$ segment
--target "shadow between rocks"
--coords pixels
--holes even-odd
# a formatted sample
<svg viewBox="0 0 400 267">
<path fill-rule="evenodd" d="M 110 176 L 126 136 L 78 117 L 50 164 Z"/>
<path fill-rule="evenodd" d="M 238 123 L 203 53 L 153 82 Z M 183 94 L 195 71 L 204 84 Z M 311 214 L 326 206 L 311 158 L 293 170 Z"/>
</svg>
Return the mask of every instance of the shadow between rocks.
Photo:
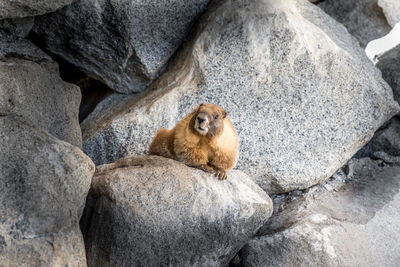
<svg viewBox="0 0 400 267">
<path fill-rule="evenodd" d="M 99 103 L 109 95 L 113 93 L 114 91 L 104 83 L 98 80 L 89 77 L 75 65 L 71 64 L 59 56 L 52 53 L 47 49 L 44 43 L 34 32 L 30 32 L 27 38 L 29 40 L 38 47 L 51 57 L 54 61 L 58 63 L 60 76 L 66 82 L 74 84 L 80 87 L 82 96 L 81 102 L 79 110 L 79 124 L 94 110 L 98 103 Z"/>
</svg>

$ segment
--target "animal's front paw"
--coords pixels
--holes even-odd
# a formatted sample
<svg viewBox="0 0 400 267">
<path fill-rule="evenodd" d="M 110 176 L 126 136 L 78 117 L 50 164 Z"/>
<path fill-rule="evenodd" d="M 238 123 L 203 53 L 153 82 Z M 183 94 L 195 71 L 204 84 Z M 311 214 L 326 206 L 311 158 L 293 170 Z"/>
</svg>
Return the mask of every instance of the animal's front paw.
<svg viewBox="0 0 400 267">
<path fill-rule="evenodd" d="M 226 180 L 227 178 L 227 174 L 225 170 L 220 170 L 222 169 L 216 171 L 216 176 L 217 176 L 219 180 Z"/>
<path fill-rule="evenodd" d="M 213 173 L 215 173 L 215 170 L 209 166 L 207 165 L 202 165 L 195 167 L 206 172 Z"/>
</svg>

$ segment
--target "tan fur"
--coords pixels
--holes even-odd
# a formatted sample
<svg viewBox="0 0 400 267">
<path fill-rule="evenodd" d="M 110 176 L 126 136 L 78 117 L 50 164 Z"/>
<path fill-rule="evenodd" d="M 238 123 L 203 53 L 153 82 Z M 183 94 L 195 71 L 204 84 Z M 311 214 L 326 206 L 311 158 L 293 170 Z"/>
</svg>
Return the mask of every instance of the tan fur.
<svg viewBox="0 0 400 267">
<path fill-rule="evenodd" d="M 163 128 L 158 131 L 149 149 L 149 155 L 158 155 L 177 160 L 184 163 L 189 166 L 199 168 L 206 171 L 215 173 L 220 179 L 227 179 L 226 170 L 233 168 L 237 162 L 239 143 L 237 134 L 225 111 L 219 106 L 212 104 L 202 104 L 186 117 L 179 122 L 171 131 Z M 207 134 L 200 134 L 196 129 L 196 122 L 199 116 L 208 118 L 208 130 Z M 218 115 L 218 120 L 214 117 Z"/>
</svg>

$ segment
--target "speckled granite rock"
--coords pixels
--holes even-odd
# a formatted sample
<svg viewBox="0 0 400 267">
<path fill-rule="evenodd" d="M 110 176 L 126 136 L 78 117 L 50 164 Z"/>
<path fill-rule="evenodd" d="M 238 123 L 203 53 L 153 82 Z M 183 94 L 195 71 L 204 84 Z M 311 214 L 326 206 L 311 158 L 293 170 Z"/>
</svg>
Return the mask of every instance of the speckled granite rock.
<svg viewBox="0 0 400 267">
<path fill-rule="evenodd" d="M 365 48 L 370 41 L 380 38 L 390 32 L 391 28 L 386 19 L 381 8 L 377 4 L 378 0 L 326 0 L 318 3 L 318 6 L 335 19 L 344 25 L 348 30 L 360 43 L 361 47 Z"/>
<path fill-rule="evenodd" d="M 396 23 L 400 22 L 400 1 L 396 0 L 378 0 L 378 4 L 382 9 L 388 22 L 391 26 L 392 27 L 394 27 Z"/>
<path fill-rule="evenodd" d="M 0 114 L 0 121 L 0 266 L 86 266 L 86 260 L 83 239 L 78 224 L 85 202 L 95 168 L 91 160 L 78 148 L 55 138 L 46 132 L 27 124 L 20 116 Z"/>
<path fill-rule="evenodd" d="M 89 203 L 91 216 L 86 216 L 88 225 L 85 242 L 89 266 L 225 266 L 238 251 L 268 219 L 272 211 L 272 203 L 267 194 L 251 181 L 250 177 L 239 171 L 229 171 L 227 181 L 221 181 L 212 175 L 197 169 L 191 168 L 176 161 L 155 156 L 122 159 L 113 164 L 98 166 L 93 182 L 90 195 L 93 203 Z"/>
<path fill-rule="evenodd" d="M 400 261 L 400 247 L 398 243 L 400 236 L 400 167 L 387 166 L 380 161 L 375 161 L 366 158 L 353 161 L 353 178 L 347 181 L 345 185 L 338 189 L 331 190 L 329 185 L 315 187 L 301 199 L 290 204 L 281 212 L 271 218 L 265 230 L 269 231 L 266 235 L 253 240 L 240 251 L 241 266 L 283 266 L 287 267 L 296 266 L 397 266 Z"/>
<path fill-rule="evenodd" d="M 400 44 L 383 54 L 378 57 L 378 61 L 376 65 L 381 71 L 383 79 L 390 85 L 393 91 L 394 97 L 396 101 L 400 102 L 400 48 Z"/>
<path fill-rule="evenodd" d="M 126 98 L 119 104 L 112 106 L 105 104 L 106 112 L 99 108 L 95 113 L 82 123 L 84 150 L 97 164 L 109 163 L 127 155 L 140 155 L 145 153 L 157 130 L 162 127 L 171 128 L 201 102 L 212 102 L 226 109 L 240 137 L 240 156 L 237 167 L 247 173 L 267 192 L 281 192 L 304 188 L 326 180 L 369 140 L 379 127 L 399 110 L 398 104 L 393 101 L 391 89 L 382 79 L 380 73 L 369 60 L 357 43 L 341 26 L 315 6 L 305 1 L 294 1 L 282 4 L 278 1 L 253 1 L 224 1 L 216 6 L 211 6 L 193 32 L 190 42 L 181 50 L 171 68 L 155 82 L 147 93 Z"/>
<path fill-rule="evenodd" d="M 155 78 L 160 70 L 166 63 L 185 37 L 193 21 L 205 8 L 209 0 L 197 0 L 183 1 L 175 0 L 169 1 L 165 0 L 139 1 L 124 0 L 120 1 L 102 0 L 87 0 L 78 2 L 57 12 L 36 19 L 34 30 L 45 43 L 49 50 L 85 71 L 89 76 L 102 81 L 115 90 L 122 93 L 141 92 L 151 80 Z"/>
<path fill-rule="evenodd" d="M 34 16 L 56 11 L 58 9 L 66 5 L 70 4 L 77 0 L 7 0 L 3 1 L 0 1 L 0 20 L 10 18 L 20 18 L 30 16 Z"/>
<path fill-rule="evenodd" d="M 15 114 L 22 116 L 28 121 L 44 129 L 56 137 L 79 147 L 82 147 L 82 138 L 78 118 L 78 111 L 81 98 L 80 90 L 77 86 L 64 82 L 59 75 L 57 63 L 53 62 L 50 57 L 25 39 L 20 39 L 0 31 L 0 113 Z"/>
</svg>

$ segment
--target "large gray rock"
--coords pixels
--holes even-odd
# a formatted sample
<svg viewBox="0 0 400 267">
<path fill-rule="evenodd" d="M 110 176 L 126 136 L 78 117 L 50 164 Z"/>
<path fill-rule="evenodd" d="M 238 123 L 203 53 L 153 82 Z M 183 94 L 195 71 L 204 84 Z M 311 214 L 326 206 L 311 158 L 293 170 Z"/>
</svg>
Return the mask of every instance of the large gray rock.
<svg viewBox="0 0 400 267">
<path fill-rule="evenodd" d="M 160 70 L 184 39 L 193 21 L 205 8 L 209 0 L 197 0 L 183 1 L 177 0 L 169 1 L 165 0 L 139 1 L 124 0 L 120 1 L 102 0 L 88 0 L 77 2 L 55 13 L 36 18 L 34 30 L 45 43 L 48 49 L 86 72 L 89 76 L 102 81 L 115 90 L 122 93 L 141 92 L 151 80 L 155 78 Z"/>
<path fill-rule="evenodd" d="M 78 118 L 78 114 L 81 97 L 79 87 L 65 82 L 60 78 L 57 63 L 53 62 L 51 58 L 28 41 L 24 39 L 19 39 L 0 31 L 0 113 L 10 114 L 10 113 L 22 116 L 28 121 L 44 129 L 56 137 L 79 147 L 82 147 L 82 138 Z"/>
<path fill-rule="evenodd" d="M 256 238 L 243 248 L 241 252 L 241 266 L 283 266 L 287 267 L 296 266 L 398 266 L 400 259 L 400 247 L 398 243 L 400 236 L 400 167 L 387 166 L 381 161 L 375 161 L 366 158 L 353 161 L 353 178 L 349 180 L 340 188 L 328 184 L 314 188 L 298 200 L 291 203 L 281 212 L 272 217 L 264 229 L 265 236 Z"/>
<path fill-rule="evenodd" d="M 400 1 L 396 0 L 378 0 L 378 4 L 382 9 L 388 22 L 391 26 L 392 27 L 394 27 L 396 23 L 400 22 Z"/>
<path fill-rule="evenodd" d="M 372 137 L 374 132 L 400 109 L 394 100 L 390 88 L 383 80 L 380 73 L 369 60 L 357 43 L 344 28 L 312 4 L 305 1 L 293 1 L 283 4 L 279 1 L 262 1 L 254 0 L 244 2 L 238 1 L 224 1 L 209 8 L 209 12 L 204 15 L 192 34 L 192 38 L 180 52 L 170 70 L 153 83 L 149 92 L 141 96 L 128 97 L 116 105 L 102 104 L 82 123 L 84 150 L 97 164 L 109 163 L 127 155 L 137 155 L 144 154 L 157 130 L 162 127 L 171 128 L 201 102 L 212 102 L 226 109 L 240 137 L 240 156 L 237 167 L 250 175 L 266 192 L 282 192 L 307 187 L 326 180 Z M 116 97 L 110 97 L 104 101 L 115 101 Z"/>
<path fill-rule="evenodd" d="M 27 124 L 18 116 L 0 114 L 0 266 L 86 266 L 85 250 L 82 235 L 79 229 L 78 223 L 84 207 L 92 176 L 95 169 L 91 160 L 78 148 L 55 138 L 46 132 Z"/>
<path fill-rule="evenodd" d="M 400 74 L 399 76 L 400 70 L 400 44 L 388 51 L 378 57 L 378 61 L 376 65 L 381 71 L 383 79 L 390 85 L 393 91 L 394 97 L 396 101 L 400 102 Z"/>
<path fill-rule="evenodd" d="M 272 211 L 272 201 L 264 191 L 251 181 L 250 177 L 239 171 L 229 171 L 227 181 L 221 181 L 212 175 L 186 166 L 174 160 L 154 156 L 122 159 L 113 164 L 98 166 L 93 182 L 90 195 L 92 199 L 87 207 L 86 224 L 88 224 L 85 242 L 89 266 L 226 266 L 239 249 L 245 245 L 256 232 L 268 219 Z"/>
<path fill-rule="evenodd" d="M 10 18 L 20 18 L 30 16 L 34 16 L 56 11 L 58 9 L 66 5 L 70 4 L 77 0 L 7 0 L 3 1 L 0 1 L 0 20 Z"/>
<path fill-rule="evenodd" d="M 392 27 L 388 23 L 382 10 L 378 5 L 378 0 L 325 0 L 318 3 L 318 6 L 335 19 L 344 25 L 348 30 L 360 43 L 361 47 L 365 48 L 370 41 L 380 38 L 389 33 Z"/>
</svg>

